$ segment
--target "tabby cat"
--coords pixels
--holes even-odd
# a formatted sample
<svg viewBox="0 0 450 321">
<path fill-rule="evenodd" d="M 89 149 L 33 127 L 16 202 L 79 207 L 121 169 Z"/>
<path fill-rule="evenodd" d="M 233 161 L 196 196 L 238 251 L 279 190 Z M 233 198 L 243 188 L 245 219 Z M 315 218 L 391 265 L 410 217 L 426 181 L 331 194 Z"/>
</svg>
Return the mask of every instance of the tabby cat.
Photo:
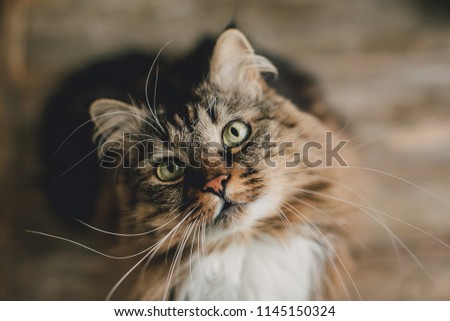
<svg viewBox="0 0 450 321">
<path fill-rule="evenodd" d="M 231 27 L 222 33 L 209 53 L 200 55 L 203 63 L 190 65 L 186 60 L 179 76 L 167 65 L 155 63 L 152 69 L 154 82 L 147 80 L 147 104 L 137 105 L 106 98 L 97 100 L 90 106 L 90 115 L 95 124 L 94 140 L 99 144 L 98 153 L 104 167 L 114 168 L 123 233 L 132 236 L 124 239 L 126 249 L 139 249 L 141 259 L 129 272 L 141 265 L 145 272 L 137 281 L 132 298 L 148 300 L 301 300 L 338 298 L 345 285 L 345 276 L 352 209 L 339 201 L 348 191 L 345 187 L 354 178 L 334 167 L 345 165 L 327 162 L 328 132 L 337 127 L 323 111 L 322 103 L 308 82 L 292 88 L 292 83 L 283 87 L 292 72 L 283 62 L 279 64 L 257 54 L 242 32 Z M 185 75 L 188 71 L 200 76 Z M 333 141 L 339 139 L 335 130 Z M 305 149 L 313 141 L 313 148 Z"/>
</svg>

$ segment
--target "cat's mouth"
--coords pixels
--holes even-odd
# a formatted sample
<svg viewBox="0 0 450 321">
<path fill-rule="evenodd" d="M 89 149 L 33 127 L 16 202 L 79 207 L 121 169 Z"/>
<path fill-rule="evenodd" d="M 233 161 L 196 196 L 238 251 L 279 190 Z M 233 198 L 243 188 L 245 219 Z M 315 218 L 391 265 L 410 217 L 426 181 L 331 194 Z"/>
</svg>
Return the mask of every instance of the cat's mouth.
<svg viewBox="0 0 450 321">
<path fill-rule="evenodd" d="M 222 204 L 219 208 L 216 215 L 215 214 L 215 219 L 214 219 L 216 223 L 232 215 L 241 207 L 243 206 L 243 204 L 239 204 L 224 200 Z"/>
</svg>

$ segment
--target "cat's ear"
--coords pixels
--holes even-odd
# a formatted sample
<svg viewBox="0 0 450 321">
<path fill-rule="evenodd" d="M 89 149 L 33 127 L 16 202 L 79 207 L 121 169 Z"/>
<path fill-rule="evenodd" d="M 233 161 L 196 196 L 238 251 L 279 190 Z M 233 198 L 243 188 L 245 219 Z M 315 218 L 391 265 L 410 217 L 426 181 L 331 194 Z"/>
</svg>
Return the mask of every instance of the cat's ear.
<svg viewBox="0 0 450 321">
<path fill-rule="evenodd" d="M 220 88 L 223 92 L 236 93 L 241 92 L 256 97 L 261 95 L 266 87 L 266 83 L 261 76 L 261 72 L 266 72 L 276 74 L 277 70 L 269 60 L 262 56 L 256 55 L 253 48 L 243 33 L 236 29 L 229 29 L 222 33 L 216 43 L 213 53 L 210 66 L 210 80 Z"/>
<path fill-rule="evenodd" d="M 100 99 L 95 101 L 94 101 L 90 107 L 89 113 L 95 125 L 95 129 L 93 137 L 94 142 L 96 142 L 100 145 L 106 142 L 114 142 L 121 141 L 124 134 L 129 133 L 137 134 L 142 123 L 145 122 L 145 116 L 143 110 L 122 102 L 110 99 Z"/>
</svg>

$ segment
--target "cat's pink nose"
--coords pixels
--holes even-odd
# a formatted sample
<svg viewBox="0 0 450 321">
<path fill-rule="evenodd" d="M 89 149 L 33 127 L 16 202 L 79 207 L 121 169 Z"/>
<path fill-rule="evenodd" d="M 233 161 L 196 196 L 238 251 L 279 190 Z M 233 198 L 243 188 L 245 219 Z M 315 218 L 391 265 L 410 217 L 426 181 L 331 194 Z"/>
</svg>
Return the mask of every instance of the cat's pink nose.
<svg viewBox="0 0 450 321">
<path fill-rule="evenodd" d="M 206 182 L 204 186 L 203 187 L 203 191 L 209 191 L 214 193 L 220 196 L 223 196 L 227 180 L 228 180 L 229 176 L 227 175 L 220 175 Z"/>
</svg>

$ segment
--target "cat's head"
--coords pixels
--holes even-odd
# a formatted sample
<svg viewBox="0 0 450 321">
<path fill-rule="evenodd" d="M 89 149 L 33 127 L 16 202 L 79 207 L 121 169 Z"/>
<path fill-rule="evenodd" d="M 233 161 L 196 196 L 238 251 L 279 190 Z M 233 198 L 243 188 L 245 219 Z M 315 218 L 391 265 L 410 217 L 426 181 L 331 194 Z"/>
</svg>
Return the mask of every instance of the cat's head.
<svg viewBox="0 0 450 321">
<path fill-rule="evenodd" d="M 277 74 L 277 69 L 269 60 L 256 54 L 245 36 L 237 29 L 230 29 L 221 34 L 215 45 L 210 62 L 209 73 L 198 87 L 192 90 L 196 99 L 169 112 L 163 105 L 139 107 L 108 99 L 97 100 L 91 107 L 90 114 L 96 125 L 95 139 L 101 142 L 103 152 L 108 143 L 120 143 L 120 147 L 114 144 L 104 156 L 109 161 L 114 154 L 119 158 L 110 161 L 120 166 L 119 171 L 121 188 L 119 194 L 125 215 L 140 232 L 153 229 L 161 236 L 168 235 L 181 239 L 187 229 L 206 230 L 212 238 L 251 230 L 268 222 L 282 221 L 282 207 L 289 197 L 298 193 L 298 188 L 314 179 L 299 175 L 305 165 L 287 166 L 286 162 L 295 162 L 295 153 L 303 143 L 313 137 L 317 140 L 322 139 L 323 128 L 315 118 L 298 110 L 291 102 L 279 95 L 263 80 L 266 73 Z M 323 157 L 318 151 L 316 158 Z"/>
</svg>

